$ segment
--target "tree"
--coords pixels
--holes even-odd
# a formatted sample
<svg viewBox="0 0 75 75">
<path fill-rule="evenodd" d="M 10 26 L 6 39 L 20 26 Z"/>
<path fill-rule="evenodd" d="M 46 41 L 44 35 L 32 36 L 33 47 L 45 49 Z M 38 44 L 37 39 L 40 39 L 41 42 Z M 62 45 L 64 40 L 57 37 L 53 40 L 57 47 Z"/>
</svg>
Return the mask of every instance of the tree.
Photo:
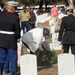
<svg viewBox="0 0 75 75">
<path fill-rule="evenodd" d="M 69 6 L 73 6 L 73 0 L 68 0 L 68 2 Z"/>
<path fill-rule="evenodd" d="M 69 6 L 68 0 L 64 0 L 65 5 L 68 6 Z"/>
<path fill-rule="evenodd" d="M 73 1 L 75 0 L 64 0 L 64 1 L 67 7 L 68 6 L 73 6 Z"/>
</svg>

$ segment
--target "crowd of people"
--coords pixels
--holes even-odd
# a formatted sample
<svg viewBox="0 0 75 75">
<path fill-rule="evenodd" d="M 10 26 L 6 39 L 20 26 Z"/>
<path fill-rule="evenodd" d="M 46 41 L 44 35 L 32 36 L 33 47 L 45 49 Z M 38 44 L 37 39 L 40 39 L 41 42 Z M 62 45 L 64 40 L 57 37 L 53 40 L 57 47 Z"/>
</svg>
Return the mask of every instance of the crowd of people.
<svg viewBox="0 0 75 75">
<path fill-rule="evenodd" d="M 26 7 L 23 7 L 23 10 L 19 13 L 21 14 L 16 13 L 15 10 L 15 6 L 13 4 L 9 5 L 9 4 L 4 6 L 2 11 L 0 13 L 0 75 L 3 75 L 3 70 L 6 74 L 9 73 L 11 70 L 11 75 L 17 75 L 17 58 L 16 60 L 17 56 L 17 43 L 21 37 L 21 30 L 23 30 L 23 34 L 22 39 L 23 44 L 27 46 L 26 47 L 30 49 L 30 54 L 36 54 L 38 57 L 40 52 L 39 50 L 39 46 L 41 43 L 44 35 L 45 36 L 49 36 L 49 30 L 45 28 L 36 28 L 35 24 L 36 22 L 37 17 L 36 16 L 34 12 L 34 9 L 29 9 L 28 11 Z M 75 39 L 74 41 L 75 35 L 75 24 L 74 26 L 75 22 L 75 17 L 73 15 L 73 8 L 69 7 L 67 7 L 65 13 L 67 16 L 62 18 L 62 22 L 61 23 L 59 32 L 58 41 L 59 41 L 63 44 L 64 52 L 64 53 L 68 53 L 69 51 L 69 46 L 71 46 L 72 54 L 75 54 Z M 59 11 L 58 13 L 58 9 L 55 4 L 54 6 L 51 10 L 52 19 L 53 17 L 55 24 L 56 22 L 58 17 Z M 63 11 L 62 13 L 64 13 Z"/>
<path fill-rule="evenodd" d="M 7 75 L 11 70 L 11 75 L 17 75 L 17 42 L 19 42 L 19 40 L 21 37 L 21 30 L 23 30 L 23 34 L 28 33 L 29 36 L 29 31 L 31 31 L 31 30 L 33 31 L 38 28 L 35 28 L 36 16 L 33 11 L 33 9 L 31 9 L 27 10 L 26 7 L 23 7 L 23 10 L 19 13 L 21 14 L 16 13 L 15 11 L 15 7 L 12 3 L 11 5 L 9 4 L 4 6 L 2 11 L 0 13 L 0 37 L 1 35 L 0 39 L 1 43 L 0 41 L 0 75 L 3 75 L 3 70 Z M 43 34 L 43 30 L 40 28 L 39 27 L 37 31 L 40 30 L 42 30 L 42 36 Z M 22 39 L 22 43 L 23 42 L 25 43 L 27 42 L 24 42 Z M 31 51 L 31 55 L 33 52 L 34 51 Z M 40 39 L 40 42 L 38 43 L 40 43 L 42 39 Z M 34 34 L 33 32 L 32 36 L 33 38 L 33 34 Z M 30 40 L 29 38 L 28 41 Z M 40 35 L 40 32 L 39 33 Z"/>
</svg>

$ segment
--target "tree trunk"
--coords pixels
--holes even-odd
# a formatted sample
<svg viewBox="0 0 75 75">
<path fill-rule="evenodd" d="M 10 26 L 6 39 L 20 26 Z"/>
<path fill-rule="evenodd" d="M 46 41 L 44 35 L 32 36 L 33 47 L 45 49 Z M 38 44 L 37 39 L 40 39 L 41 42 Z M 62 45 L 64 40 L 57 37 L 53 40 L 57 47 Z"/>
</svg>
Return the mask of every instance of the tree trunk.
<svg viewBox="0 0 75 75">
<path fill-rule="evenodd" d="M 40 13 L 42 13 L 43 9 L 43 2 L 44 4 L 43 0 L 40 0 L 39 5 Z"/>
<path fill-rule="evenodd" d="M 69 6 L 73 6 L 73 0 L 68 0 Z"/>
<path fill-rule="evenodd" d="M 64 0 L 66 6 L 69 6 L 68 0 Z"/>
<path fill-rule="evenodd" d="M 52 2 L 54 1 L 50 0 L 51 4 L 54 3 Z"/>
<path fill-rule="evenodd" d="M 47 11 L 47 7 L 48 3 L 47 0 L 45 0 L 45 11 Z"/>
</svg>

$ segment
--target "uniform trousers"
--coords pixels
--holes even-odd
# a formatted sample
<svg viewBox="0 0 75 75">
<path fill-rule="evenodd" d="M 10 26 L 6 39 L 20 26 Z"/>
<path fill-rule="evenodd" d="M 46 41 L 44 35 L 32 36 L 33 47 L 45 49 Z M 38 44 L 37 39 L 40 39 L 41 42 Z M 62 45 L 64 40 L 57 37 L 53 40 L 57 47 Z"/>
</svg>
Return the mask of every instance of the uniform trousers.
<svg viewBox="0 0 75 75">
<path fill-rule="evenodd" d="M 17 75 L 17 67 L 16 54 L 16 50 L 12 49 L 0 48 L 0 72 L 1 74 L 0 75 L 2 75 L 3 71 L 4 65 L 7 55 L 8 55 L 9 60 L 11 68 L 11 75 Z"/>
<path fill-rule="evenodd" d="M 69 53 L 69 47 L 71 47 L 71 51 L 73 55 L 74 54 L 75 56 L 75 44 L 71 45 L 67 44 L 63 44 L 64 52 L 65 53 Z"/>
<path fill-rule="evenodd" d="M 9 73 L 12 70 L 10 69 L 10 62 L 9 62 L 8 54 L 6 58 L 6 60 L 4 64 L 4 69 L 3 69 L 6 74 Z M 17 61 L 18 61 L 18 55 L 17 55 Z M 18 54 L 18 53 L 17 53 Z"/>
<path fill-rule="evenodd" d="M 5 73 L 9 73 L 10 71 L 10 67 L 8 55 L 7 54 L 6 60 L 4 64 L 4 69 L 3 69 Z"/>
</svg>

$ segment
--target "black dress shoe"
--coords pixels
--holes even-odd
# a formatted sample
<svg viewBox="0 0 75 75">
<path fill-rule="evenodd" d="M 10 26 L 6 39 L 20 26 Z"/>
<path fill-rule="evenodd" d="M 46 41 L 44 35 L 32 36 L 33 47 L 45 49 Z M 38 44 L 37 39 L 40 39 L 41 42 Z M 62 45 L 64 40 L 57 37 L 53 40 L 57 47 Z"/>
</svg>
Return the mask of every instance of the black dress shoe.
<svg viewBox="0 0 75 75">
<path fill-rule="evenodd" d="M 5 74 L 7 74 L 11 72 L 12 71 L 7 70 L 9 71 L 5 72 Z"/>
</svg>

